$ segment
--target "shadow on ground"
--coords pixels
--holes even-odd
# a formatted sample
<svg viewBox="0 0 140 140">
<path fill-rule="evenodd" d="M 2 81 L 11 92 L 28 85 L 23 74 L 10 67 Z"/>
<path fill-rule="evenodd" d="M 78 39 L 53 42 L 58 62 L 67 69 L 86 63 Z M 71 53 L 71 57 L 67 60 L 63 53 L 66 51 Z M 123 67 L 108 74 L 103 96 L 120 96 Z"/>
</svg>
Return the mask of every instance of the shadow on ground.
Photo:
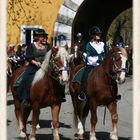
<svg viewBox="0 0 140 140">
<path fill-rule="evenodd" d="M 7 103 L 8 107 L 9 105 L 13 105 L 14 103 L 14 101 L 12 100 L 8 100 Z"/>
<path fill-rule="evenodd" d="M 96 136 L 98 140 L 109 140 L 109 137 L 110 133 L 106 132 L 96 132 Z M 85 140 L 89 140 L 89 131 L 85 133 Z M 133 139 L 129 138 L 119 137 L 119 140 L 131 140 Z"/>
<path fill-rule="evenodd" d="M 51 124 L 52 120 L 39 120 L 40 129 L 41 128 L 51 128 Z M 59 127 L 67 128 L 71 128 L 71 126 L 69 125 L 64 124 L 66 123 L 59 122 Z M 31 121 L 28 121 L 29 124 L 31 124 Z"/>
</svg>

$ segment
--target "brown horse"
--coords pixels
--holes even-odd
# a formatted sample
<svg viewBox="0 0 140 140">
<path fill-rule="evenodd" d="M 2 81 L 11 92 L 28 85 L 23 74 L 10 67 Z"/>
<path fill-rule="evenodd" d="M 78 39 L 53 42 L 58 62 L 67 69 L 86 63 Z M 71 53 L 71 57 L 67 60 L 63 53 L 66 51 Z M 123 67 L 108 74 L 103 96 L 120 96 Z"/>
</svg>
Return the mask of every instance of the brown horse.
<svg viewBox="0 0 140 140">
<path fill-rule="evenodd" d="M 51 107 L 52 115 L 53 138 L 55 140 L 59 140 L 59 135 L 58 131 L 59 125 L 59 114 L 61 106 L 61 97 L 64 91 L 65 84 L 67 83 L 69 78 L 68 75 L 68 66 L 69 56 L 66 49 L 62 47 L 59 47 L 58 51 L 55 53 L 51 50 L 47 53 L 41 67 L 36 73 L 33 81 L 31 86 L 29 95 L 30 95 L 31 106 L 27 108 L 28 107 L 25 108 L 19 101 L 17 97 L 16 91 L 14 87 L 11 88 L 14 100 L 15 110 L 15 112 L 19 127 L 20 135 L 21 139 L 26 137 L 26 122 L 30 113 L 31 109 L 33 111 L 32 120 L 32 128 L 29 139 L 31 140 L 35 140 L 36 128 L 37 123 L 38 123 L 40 111 L 40 108 L 43 108 L 49 106 Z M 21 67 L 15 72 L 11 78 L 11 85 L 15 85 L 14 84 L 17 78 L 26 68 L 25 67 Z"/>
<path fill-rule="evenodd" d="M 76 73 L 78 72 L 81 67 L 81 65 L 78 66 L 74 68 L 71 75 L 70 84 L 70 91 L 72 99 L 74 110 L 76 126 L 77 127 L 79 139 L 84 139 L 84 135 L 83 137 L 85 126 L 85 120 L 90 110 L 91 113 L 91 125 L 90 136 L 90 140 L 96 140 L 95 129 L 95 128 L 97 121 L 97 107 L 100 106 L 107 106 L 108 110 L 110 111 L 112 122 L 112 130 L 110 134 L 110 139 L 114 140 L 118 140 L 117 129 L 118 116 L 117 111 L 117 102 L 116 98 L 118 93 L 118 88 L 117 83 L 121 84 L 124 83 L 125 79 L 126 68 L 125 68 L 127 57 L 127 53 L 125 49 L 121 48 L 121 49 L 117 48 L 113 48 L 113 49 L 109 51 L 104 60 L 102 64 L 93 69 L 89 74 L 87 84 L 86 93 L 87 97 L 87 101 L 79 101 L 77 97 L 77 96 L 80 91 L 80 84 L 72 81 Z"/>
</svg>

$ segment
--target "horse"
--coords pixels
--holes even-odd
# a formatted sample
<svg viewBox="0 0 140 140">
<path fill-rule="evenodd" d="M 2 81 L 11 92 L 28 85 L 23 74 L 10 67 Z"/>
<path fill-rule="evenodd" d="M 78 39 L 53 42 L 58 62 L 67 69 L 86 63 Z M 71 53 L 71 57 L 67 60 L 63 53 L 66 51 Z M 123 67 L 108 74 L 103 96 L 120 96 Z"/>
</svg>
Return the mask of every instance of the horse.
<svg viewBox="0 0 140 140">
<path fill-rule="evenodd" d="M 71 73 L 70 80 L 70 93 L 73 105 L 75 122 L 78 132 L 77 132 L 79 139 L 84 139 L 84 135 L 85 125 L 86 118 L 90 110 L 91 114 L 91 121 L 90 140 L 97 140 L 96 137 L 95 129 L 97 121 L 97 107 L 102 106 L 103 106 L 107 107 L 111 115 L 112 123 L 112 130 L 110 134 L 110 139 L 114 140 L 118 140 L 118 136 L 117 132 L 118 132 L 117 126 L 118 118 L 117 109 L 117 105 L 118 89 L 118 84 L 123 84 L 125 81 L 126 66 L 127 56 L 127 52 L 124 48 L 120 48 L 114 47 L 107 53 L 104 59 L 102 64 L 92 69 L 88 77 L 86 91 L 87 100 L 85 101 L 79 101 L 78 99 L 78 95 L 80 92 L 80 84 L 79 82 L 75 82 L 74 79 L 76 75 L 82 67 L 82 65 L 78 65 L 77 67 L 74 67 Z"/>
<path fill-rule="evenodd" d="M 68 67 L 69 61 L 69 56 L 67 51 L 64 47 L 60 47 L 56 50 L 57 49 L 52 49 L 47 53 L 43 62 L 40 69 L 37 71 L 32 82 L 29 95 L 30 99 L 30 106 L 28 107 L 24 107 L 18 99 L 17 97 L 16 90 L 13 85 L 18 77 L 25 71 L 26 67 L 24 66 L 20 68 L 14 73 L 13 74 L 11 78 L 11 89 L 14 101 L 16 119 L 17 119 L 19 131 L 19 134 L 21 138 L 26 138 L 26 123 L 32 109 L 33 112 L 32 115 L 32 129 L 29 138 L 31 140 L 35 140 L 36 130 L 36 126 L 38 123 L 40 111 L 41 108 L 44 108 L 49 106 L 51 107 L 52 117 L 53 137 L 54 140 L 59 140 L 59 134 L 58 130 L 59 126 L 59 114 L 61 106 L 61 100 L 62 94 L 64 91 L 65 84 L 68 82 L 69 78 L 69 65 Z"/>
</svg>

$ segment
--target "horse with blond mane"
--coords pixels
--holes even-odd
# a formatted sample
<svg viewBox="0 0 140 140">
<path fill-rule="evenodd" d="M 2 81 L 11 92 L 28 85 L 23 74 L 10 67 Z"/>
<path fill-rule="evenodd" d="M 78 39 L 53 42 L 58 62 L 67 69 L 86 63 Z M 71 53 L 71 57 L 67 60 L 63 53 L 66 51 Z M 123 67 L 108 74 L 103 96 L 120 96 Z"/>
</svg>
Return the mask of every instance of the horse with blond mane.
<svg viewBox="0 0 140 140">
<path fill-rule="evenodd" d="M 11 79 L 11 89 L 14 100 L 16 118 L 17 118 L 19 129 L 21 139 L 22 138 L 26 138 L 26 123 L 31 110 L 33 111 L 32 118 L 32 129 L 29 138 L 31 140 L 35 140 L 36 130 L 36 126 L 39 120 L 40 109 L 46 107 L 50 106 L 51 107 L 52 117 L 53 135 L 53 139 L 55 140 L 59 140 L 59 134 L 58 130 L 59 126 L 59 114 L 61 106 L 61 97 L 64 91 L 65 84 L 68 82 L 69 78 L 68 73 L 69 67 L 68 62 L 69 64 L 69 56 L 67 50 L 63 47 L 59 47 L 57 51 L 56 52 L 56 48 L 54 52 L 54 48 L 47 53 L 41 67 L 36 73 L 31 86 L 29 95 L 30 99 L 31 105 L 30 107 L 23 107 L 19 100 L 18 100 L 16 92 L 17 91 L 13 86 L 16 80 L 26 68 L 24 67 L 19 68 L 12 76 Z"/>
</svg>

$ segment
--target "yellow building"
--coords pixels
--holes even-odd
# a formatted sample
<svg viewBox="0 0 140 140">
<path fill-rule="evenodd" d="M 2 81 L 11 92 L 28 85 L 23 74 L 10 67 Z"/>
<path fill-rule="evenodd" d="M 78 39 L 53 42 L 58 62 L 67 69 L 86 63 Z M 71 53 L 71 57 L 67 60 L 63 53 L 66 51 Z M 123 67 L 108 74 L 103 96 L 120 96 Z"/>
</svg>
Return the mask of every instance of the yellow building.
<svg viewBox="0 0 140 140">
<path fill-rule="evenodd" d="M 7 3 L 7 45 L 12 43 L 17 44 L 28 43 L 27 40 L 28 38 L 28 41 L 32 40 L 32 38 L 33 30 L 36 28 L 44 28 L 45 30 L 49 35 L 49 40 L 53 33 L 54 25 L 57 17 L 58 11 L 63 2 L 63 0 L 20 0 L 21 1 L 15 0 L 8 0 Z M 26 37 L 25 35 L 26 33 Z"/>
</svg>

